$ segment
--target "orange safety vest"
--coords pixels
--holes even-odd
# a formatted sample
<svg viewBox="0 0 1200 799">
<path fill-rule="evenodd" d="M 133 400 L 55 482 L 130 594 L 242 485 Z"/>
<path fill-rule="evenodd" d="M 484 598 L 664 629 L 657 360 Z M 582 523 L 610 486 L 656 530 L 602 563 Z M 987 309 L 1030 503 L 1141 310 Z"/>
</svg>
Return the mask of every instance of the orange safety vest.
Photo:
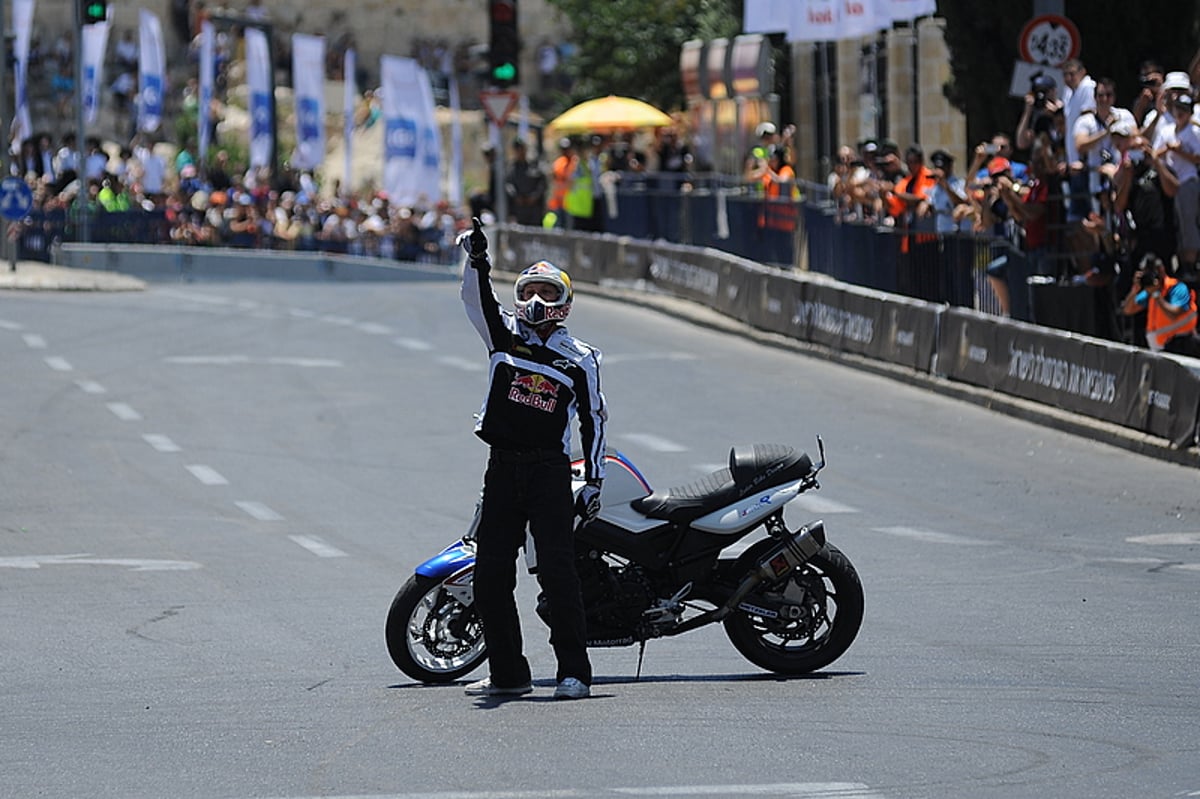
<svg viewBox="0 0 1200 799">
<path fill-rule="evenodd" d="M 1150 348 L 1157 351 L 1163 349 L 1166 343 L 1177 335 L 1193 332 L 1197 329 L 1197 308 L 1195 292 L 1189 289 L 1189 308 L 1180 316 L 1173 318 L 1165 312 L 1154 298 L 1149 299 L 1147 307 L 1146 337 Z M 1179 281 L 1175 278 L 1167 276 L 1162 291 L 1162 296 L 1167 296 Z"/>
<path fill-rule="evenodd" d="M 552 192 L 547 204 L 548 210 L 557 212 L 562 210 L 564 198 L 572 183 L 578 160 L 576 155 L 561 155 L 553 162 L 553 183 Z"/>
<path fill-rule="evenodd" d="M 788 232 L 792 232 L 796 229 L 797 211 L 795 201 L 798 197 L 794 171 L 789 165 L 783 165 L 778 173 L 784 180 L 776 180 L 769 172 L 763 175 L 762 184 L 764 191 L 764 202 L 759 218 L 759 226 L 767 229 Z M 790 189 L 785 196 L 784 190 L 785 186 Z"/>
</svg>

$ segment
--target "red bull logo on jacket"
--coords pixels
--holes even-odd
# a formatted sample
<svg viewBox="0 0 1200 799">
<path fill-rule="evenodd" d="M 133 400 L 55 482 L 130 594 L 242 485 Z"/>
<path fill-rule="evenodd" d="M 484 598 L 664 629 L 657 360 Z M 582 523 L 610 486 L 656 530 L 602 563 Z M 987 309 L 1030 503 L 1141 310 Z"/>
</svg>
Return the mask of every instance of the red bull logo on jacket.
<svg viewBox="0 0 1200 799">
<path fill-rule="evenodd" d="M 557 396 L 559 385 L 552 380 L 539 374 L 526 374 L 515 377 L 510 385 L 508 396 L 509 400 L 547 412 L 553 412 L 557 402 Z"/>
</svg>

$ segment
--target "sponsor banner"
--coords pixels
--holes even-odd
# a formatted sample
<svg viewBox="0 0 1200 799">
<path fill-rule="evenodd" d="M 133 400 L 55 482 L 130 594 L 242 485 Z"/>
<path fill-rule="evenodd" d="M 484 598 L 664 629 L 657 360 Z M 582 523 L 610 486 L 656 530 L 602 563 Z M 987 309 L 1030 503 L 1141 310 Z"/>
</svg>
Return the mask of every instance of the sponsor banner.
<svg viewBox="0 0 1200 799">
<path fill-rule="evenodd" d="M 273 86 L 268 41 L 262 28 L 247 27 L 244 33 L 250 123 L 249 138 L 249 165 L 254 168 L 271 165 L 274 147 L 274 111 L 272 93 Z"/>
<path fill-rule="evenodd" d="M 84 26 L 81 32 L 83 86 L 82 99 L 84 119 L 87 124 L 96 122 L 104 80 L 103 67 L 110 25 L 108 21 Z"/>
<path fill-rule="evenodd" d="M 143 8 L 139 10 L 139 103 L 138 130 L 150 133 L 157 132 L 163 122 L 164 106 L 164 97 L 167 87 L 165 45 L 159 19 L 154 13 Z"/>
<path fill-rule="evenodd" d="M 295 149 L 291 157 L 292 166 L 300 170 L 315 170 L 323 163 L 325 152 L 325 102 L 324 95 L 325 57 L 325 41 L 323 37 L 294 33 L 292 37 L 292 56 L 296 133 Z M 349 188 L 348 175 L 345 184 Z"/>
<path fill-rule="evenodd" d="M 424 103 L 425 98 L 420 67 L 414 59 L 386 55 L 381 57 L 381 78 L 383 93 L 384 142 L 384 187 L 393 203 L 412 205 L 431 194 L 430 187 L 424 184 L 424 168 L 421 150 L 423 137 Z"/>
<path fill-rule="evenodd" d="M 943 313 L 938 350 L 938 372 L 947 378 L 1014 395 L 1186 444 L 1194 439 L 1200 396 L 1200 362 L 1158 355 L 1133 347 L 1081 337 L 958 308 L 949 308 Z"/>
<path fill-rule="evenodd" d="M 212 129 L 211 118 L 215 79 L 215 36 L 213 23 L 209 20 L 204 20 L 201 25 L 198 81 L 199 89 L 198 122 L 198 161 L 202 164 L 208 163 L 207 155 L 211 140 Z"/>
<path fill-rule="evenodd" d="M 12 54 L 15 80 L 14 93 L 16 111 L 14 120 L 15 130 L 11 131 L 11 138 L 18 142 L 30 138 L 33 134 L 27 91 L 28 85 L 27 81 L 34 12 L 34 0 L 12 0 L 13 33 Z"/>
</svg>

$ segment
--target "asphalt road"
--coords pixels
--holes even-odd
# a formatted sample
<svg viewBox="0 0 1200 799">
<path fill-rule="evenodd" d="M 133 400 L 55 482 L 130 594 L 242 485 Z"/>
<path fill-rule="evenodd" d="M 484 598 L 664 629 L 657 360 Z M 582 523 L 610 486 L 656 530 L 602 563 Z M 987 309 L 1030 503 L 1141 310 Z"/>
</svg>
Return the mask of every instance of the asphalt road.
<svg viewBox="0 0 1200 799">
<path fill-rule="evenodd" d="M 460 687 L 414 685 L 389 662 L 381 633 L 390 598 L 416 564 L 453 540 L 469 520 L 486 452 L 469 431 L 486 380 L 483 348 L 463 316 L 453 282 L 395 284 L 224 283 L 152 285 L 143 293 L 95 294 L 0 292 L 0 675 L 0 796 L 234 799 L 353 797 L 456 799 L 743 796 L 869 799 L 1200 796 L 1197 659 L 1200 655 L 1200 505 L 1195 471 L 1048 429 L 827 361 L 769 347 L 580 292 L 571 329 L 603 348 L 612 440 L 658 487 L 685 483 L 722 463 L 731 444 L 780 441 L 811 449 L 822 434 L 830 457 L 821 491 L 790 506 L 789 522 L 824 517 L 830 537 L 859 567 L 868 601 L 862 633 L 848 653 L 821 675 L 782 680 L 745 663 L 715 627 L 648 645 L 640 681 L 636 649 L 594 651 L 595 699 L 551 703 L 553 664 L 527 578 L 520 587 L 537 692 L 518 702 L 465 698 Z"/>
</svg>

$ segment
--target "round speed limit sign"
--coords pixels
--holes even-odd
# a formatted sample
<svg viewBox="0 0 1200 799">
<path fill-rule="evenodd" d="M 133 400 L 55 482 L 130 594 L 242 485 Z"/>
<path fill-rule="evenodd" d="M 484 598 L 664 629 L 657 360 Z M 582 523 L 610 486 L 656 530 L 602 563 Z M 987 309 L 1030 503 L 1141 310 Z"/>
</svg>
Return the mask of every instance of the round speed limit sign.
<svg viewBox="0 0 1200 799">
<path fill-rule="evenodd" d="M 1033 18 L 1023 28 L 1020 37 L 1020 53 L 1023 60 L 1033 63 L 1054 66 L 1059 66 L 1070 58 L 1078 57 L 1081 46 L 1080 34 L 1076 26 L 1068 19 L 1062 15 L 1048 14 Z"/>
</svg>

